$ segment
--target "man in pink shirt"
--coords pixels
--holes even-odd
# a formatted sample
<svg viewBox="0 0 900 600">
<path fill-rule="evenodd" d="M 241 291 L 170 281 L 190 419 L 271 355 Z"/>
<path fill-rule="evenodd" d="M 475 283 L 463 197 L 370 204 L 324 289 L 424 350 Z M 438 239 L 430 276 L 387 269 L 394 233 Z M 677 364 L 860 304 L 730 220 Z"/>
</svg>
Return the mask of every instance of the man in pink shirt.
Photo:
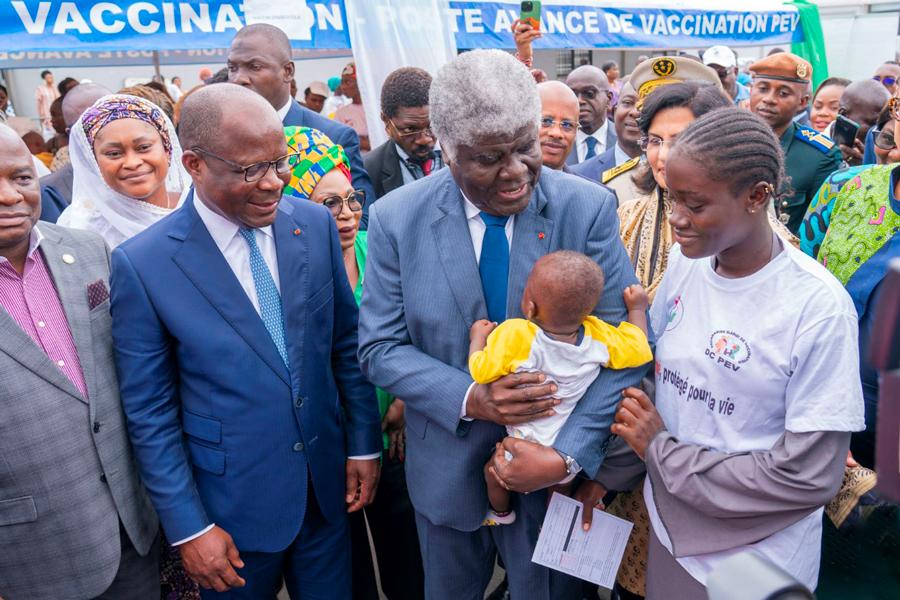
<svg viewBox="0 0 900 600">
<path fill-rule="evenodd" d="M 368 127 L 357 79 L 357 74 L 355 62 L 351 62 L 343 69 L 341 79 L 341 88 L 346 96 L 350 98 L 352 102 L 338 109 L 335 113 L 335 120 L 354 129 L 360 138 L 360 152 L 365 153 L 371 150 Z"/>
<path fill-rule="evenodd" d="M 158 554 L 159 550 L 158 520 L 138 476 L 125 425 L 113 360 L 108 286 L 109 252 L 99 235 L 37 222 L 41 211 L 40 187 L 28 149 L 12 128 L 0 124 L 0 549 L 0 598 L 146 599 L 159 596 Z"/>
</svg>

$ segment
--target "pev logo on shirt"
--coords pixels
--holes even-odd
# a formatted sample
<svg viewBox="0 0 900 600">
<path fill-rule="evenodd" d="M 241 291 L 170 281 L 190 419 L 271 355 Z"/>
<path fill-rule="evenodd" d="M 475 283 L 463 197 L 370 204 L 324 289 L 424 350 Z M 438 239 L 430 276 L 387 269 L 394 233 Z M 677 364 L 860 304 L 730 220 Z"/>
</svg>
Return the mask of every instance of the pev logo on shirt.
<svg viewBox="0 0 900 600">
<path fill-rule="evenodd" d="M 710 336 L 709 345 L 704 354 L 724 368 L 737 372 L 741 365 L 749 361 L 752 353 L 749 345 L 745 339 L 735 332 L 723 330 L 717 330 Z"/>
<path fill-rule="evenodd" d="M 684 315 L 684 304 L 680 294 L 672 300 L 670 305 L 667 308 L 666 314 L 667 320 L 665 331 L 670 331 L 676 328 L 681 321 Z"/>
</svg>

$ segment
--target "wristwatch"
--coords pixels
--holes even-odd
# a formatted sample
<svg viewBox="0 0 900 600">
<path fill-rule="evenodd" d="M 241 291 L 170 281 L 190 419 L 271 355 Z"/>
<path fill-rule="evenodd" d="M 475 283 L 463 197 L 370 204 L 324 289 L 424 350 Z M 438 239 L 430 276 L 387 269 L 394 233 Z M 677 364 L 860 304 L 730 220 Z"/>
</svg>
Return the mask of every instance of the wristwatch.
<svg viewBox="0 0 900 600">
<path fill-rule="evenodd" d="M 558 450 L 556 450 L 565 463 L 566 471 L 567 475 L 573 475 L 581 470 L 580 466 L 574 458 Z"/>
</svg>

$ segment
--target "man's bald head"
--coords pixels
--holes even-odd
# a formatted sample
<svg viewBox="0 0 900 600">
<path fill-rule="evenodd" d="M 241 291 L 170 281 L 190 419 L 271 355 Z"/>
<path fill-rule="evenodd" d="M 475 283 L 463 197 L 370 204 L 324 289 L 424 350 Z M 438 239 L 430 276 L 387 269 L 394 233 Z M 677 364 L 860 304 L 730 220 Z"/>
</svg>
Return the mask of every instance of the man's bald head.
<svg viewBox="0 0 900 600">
<path fill-rule="evenodd" d="M 281 131 L 282 125 L 274 109 L 261 96 L 246 88 L 230 84 L 218 84 L 201 88 L 186 98 L 182 108 L 178 131 L 180 143 L 185 150 L 198 147 L 217 153 L 224 151 L 230 146 L 229 133 L 238 129 L 251 128 L 259 130 L 277 129 Z"/>
<path fill-rule="evenodd" d="M 592 65 L 583 65 L 572 71 L 566 79 L 566 83 L 579 98 L 580 110 L 580 124 L 583 131 L 589 135 L 591 135 L 603 126 L 607 118 L 607 109 L 612 96 L 607 75 L 600 69 Z"/>
<path fill-rule="evenodd" d="M 554 169 L 561 169 L 574 146 L 577 132 L 579 115 L 579 104 L 577 96 L 567 85 L 559 81 L 546 81 L 537 86 L 541 103 L 541 127 L 539 133 L 542 155 L 542 162 L 544 166 Z"/>
<path fill-rule="evenodd" d="M 277 110 L 281 108 L 291 100 L 291 83 L 294 78 L 294 67 L 290 42 L 285 33 L 276 27 L 266 24 L 252 24 L 240 30 L 232 40 L 227 61 L 228 81 L 251 89 L 263 97 Z"/>
<path fill-rule="evenodd" d="M 40 216 L 40 188 L 32 156 L 24 142 L 14 130 L 6 125 L 0 123 L 0 216 L 5 217 L 0 220 L 0 255 L 7 259 L 17 271 L 22 272 L 28 248 L 31 231 Z"/>
<path fill-rule="evenodd" d="M 861 125 L 857 137 L 863 142 L 869 130 L 877 121 L 878 116 L 884 105 L 890 98 L 890 93 L 880 82 L 870 79 L 866 79 L 851 83 L 844 91 L 841 96 L 839 113 Z"/>
<path fill-rule="evenodd" d="M 237 45 L 250 43 L 263 42 L 268 55 L 278 61 L 290 61 L 292 57 L 292 51 L 290 41 L 286 34 L 276 26 L 263 23 L 255 23 L 242 28 L 234 37 L 231 46 L 232 50 Z"/>
<path fill-rule="evenodd" d="M 109 90 L 102 86 L 94 83 L 82 83 L 71 89 L 65 96 L 62 101 L 63 118 L 67 127 L 71 127 L 86 110 L 102 97 L 111 94 Z"/>
</svg>

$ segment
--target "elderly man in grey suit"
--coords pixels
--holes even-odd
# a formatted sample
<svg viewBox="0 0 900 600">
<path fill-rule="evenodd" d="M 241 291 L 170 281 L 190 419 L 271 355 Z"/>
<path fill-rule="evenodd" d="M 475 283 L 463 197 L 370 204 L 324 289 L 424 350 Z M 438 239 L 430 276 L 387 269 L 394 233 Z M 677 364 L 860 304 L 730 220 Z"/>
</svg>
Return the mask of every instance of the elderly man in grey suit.
<svg viewBox="0 0 900 600">
<path fill-rule="evenodd" d="M 72 231 L 39 221 L 41 202 L 40 186 L 27 147 L 10 128 L 0 124 L 0 596 L 6 600 L 150 599 L 159 597 L 158 552 L 158 520 L 139 478 L 125 428 L 113 360 L 108 288 L 109 254 L 102 239 L 94 234 Z"/>
<path fill-rule="evenodd" d="M 577 582 L 530 562 L 546 506 L 546 492 L 515 495 L 513 502 L 518 517 L 513 524 L 493 527 L 481 526 L 489 505 L 482 471 L 501 439 L 504 446 L 493 456 L 496 473 L 511 490 L 526 493 L 544 489 L 581 470 L 593 477 L 603 460 L 609 429 L 621 390 L 639 381 L 638 370 L 603 371 L 576 407 L 552 448 L 505 437 L 504 426 L 532 420 L 553 413 L 555 385 L 544 382 L 544 374 L 514 374 L 487 385 L 475 385 L 467 370 L 470 325 L 477 320 L 521 317 L 520 303 L 527 276 L 539 257 L 562 248 L 582 252 L 596 260 L 605 273 L 607 291 L 594 314 L 615 325 L 627 316 L 621 291 L 636 281 L 620 239 L 613 195 L 581 178 L 542 168 L 538 132 L 541 109 L 536 85 L 527 69 L 510 55 L 497 51 L 474 51 L 459 56 L 440 71 L 430 90 L 431 121 L 448 159 L 448 169 L 398 189 L 373 205 L 369 230 L 369 254 L 365 290 L 360 311 L 360 360 L 370 381 L 407 402 L 407 476 L 423 552 L 427 599 L 482 599 L 498 551 L 507 569 L 511 596 L 533 600 L 574 597 Z M 504 450 L 514 457 L 505 461 Z"/>
</svg>

